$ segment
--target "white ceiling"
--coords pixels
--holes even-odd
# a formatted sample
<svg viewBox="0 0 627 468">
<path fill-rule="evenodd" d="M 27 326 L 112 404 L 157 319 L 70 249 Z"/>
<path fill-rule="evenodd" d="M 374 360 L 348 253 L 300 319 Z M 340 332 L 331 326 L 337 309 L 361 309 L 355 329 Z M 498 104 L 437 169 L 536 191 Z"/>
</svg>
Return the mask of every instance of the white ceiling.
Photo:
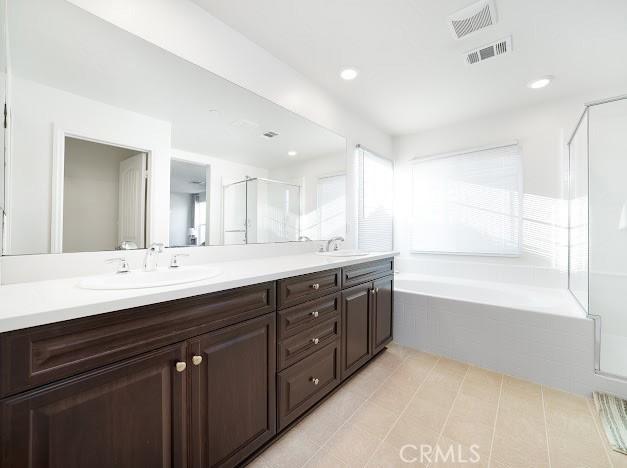
<svg viewBox="0 0 627 468">
<path fill-rule="evenodd" d="M 8 21 L 12 74 L 95 100 L 171 122 L 173 146 L 178 149 L 205 154 L 259 167 L 273 168 L 315 157 L 335 154 L 344 157 L 347 143 L 344 138 L 252 93 L 106 22 L 63 0 L 10 0 Z M 270 130 L 278 132 L 279 136 L 270 140 L 260 136 Z M 299 152 L 296 158 L 286 155 L 291 149 Z M 243 125 L 233 125 L 242 121 L 249 122 Z"/>
<path fill-rule="evenodd" d="M 454 39 L 446 21 L 448 15 L 474 2 L 470 0 L 336 0 L 296 1 L 292 0 L 193 0 L 209 12 L 325 88 L 350 107 L 391 134 L 405 134 L 512 108 L 611 86 L 627 85 L 627 0 L 495 0 L 499 23 L 460 40 Z M 464 63 L 464 52 L 512 34 L 514 53 L 471 66 Z M 531 80 L 546 74 L 555 75 L 556 79 L 550 87 L 540 91 L 528 90 L 525 85 Z M 339 69 L 348 66 L 357 67 L 361 73 L 354 82 L 345 82 L 338 78 Z"/>
</svg>

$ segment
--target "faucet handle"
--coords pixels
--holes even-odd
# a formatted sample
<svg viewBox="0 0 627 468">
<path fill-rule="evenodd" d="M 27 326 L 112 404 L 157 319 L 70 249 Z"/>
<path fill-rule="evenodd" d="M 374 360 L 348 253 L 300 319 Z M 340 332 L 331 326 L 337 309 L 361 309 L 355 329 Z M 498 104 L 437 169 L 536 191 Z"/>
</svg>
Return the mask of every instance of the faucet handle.
<svg viewBox="0 0 627 468">
<path fill-rule="evenodd" d="M 164 248 L 164 244 L 162 243 L 152 243 L 150 246 L 149 250 L 155 251 L 155 252 L 159 253 L 163 253 Z"/>
<path fill-rule="evenodd" d="M 116 258 L 111 258 L 106 260 L 105 263 L 108 263 L 119 262 L 119 266 L 117 271 L 115 272 L 119 274 L 122 273 L 128 273 L 130 270 L 129 265 L 125 258 L 123 257 L 114 257 Z"/>
<path fill-rule="evenodd" d="M 189 257 L 189 254 L 173 254 L 171 258 L 170 268 L 176 268 L 180 267 L 179 263 L 178 262 L 178 257 Z"/>
</svg>

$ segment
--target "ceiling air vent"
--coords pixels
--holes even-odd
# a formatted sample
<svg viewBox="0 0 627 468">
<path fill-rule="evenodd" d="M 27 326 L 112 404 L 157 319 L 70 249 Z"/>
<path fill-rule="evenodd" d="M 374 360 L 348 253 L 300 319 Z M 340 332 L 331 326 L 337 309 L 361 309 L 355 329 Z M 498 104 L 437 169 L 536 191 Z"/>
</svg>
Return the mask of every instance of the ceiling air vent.
<svg viewBox="0 0 627 468">
<path fill-rule="evenodd" d="M 466 53 L 466 62 L 471 65 L 481 62 L 485 60 L 511 52 L 512 48 L 511 36 L 506 38 L 470 51 Z"/>
<path fill-rule="evenodd" d="M 480 1 L 458 11 L 448 17 L 448 23 L 455 38 L 461 39 L 477 31 L 492 25 L 497 22 L 495 6 L 492 0 L 480 0 Z"/>
<path fill-rule="evenodd" d="M 268 138 L 270 139 L 275 137 L 279 135 L 279 133 L 273 131 L 270 131 L 263 133 L 262 137 Z"/>
</svg>

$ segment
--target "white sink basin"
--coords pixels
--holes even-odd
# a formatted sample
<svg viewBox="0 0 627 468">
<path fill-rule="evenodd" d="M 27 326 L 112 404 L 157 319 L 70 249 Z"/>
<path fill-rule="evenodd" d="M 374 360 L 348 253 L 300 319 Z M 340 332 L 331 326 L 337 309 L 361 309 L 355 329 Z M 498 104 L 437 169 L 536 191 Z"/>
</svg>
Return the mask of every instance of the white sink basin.
<svg viewBox="0 0 627 468">
<path fill-rule="evenodd" d="M 160 268 L 155 271 L 150 272 L 146 272 L 139 270 L 133 270 L 126 273 L 121 273 L 104 275 L 85 278 L 79 282 L 79 287 L 84 289 L 101 290 L 114 290 L 148 288 L 181 284 L 194 282 L 209 279 L 217 276 L 222 273 L 220 269 L 215 267 L 197 266 L 185 266 L 176 268 Z"/>
<path fill-rule="evenodd" d="M 350 250 L 339 250 L 327 252 L 317 252 L 317 254 L 321 256 L 334 257 L 357 257 L 364 256 L 368 255 L 368 252 L 357 250 Z"/>
</svg>

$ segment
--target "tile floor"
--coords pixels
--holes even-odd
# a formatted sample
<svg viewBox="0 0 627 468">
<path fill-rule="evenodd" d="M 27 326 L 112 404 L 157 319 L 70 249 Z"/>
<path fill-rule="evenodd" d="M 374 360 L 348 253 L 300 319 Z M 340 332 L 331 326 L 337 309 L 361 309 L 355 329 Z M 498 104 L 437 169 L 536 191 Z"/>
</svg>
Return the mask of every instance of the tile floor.
<svg viewBox="0 0 627 468">
<path fill-rule="evenodd" d="M 591 400 L 444 358 L 392 345 L 329 399 L 253 462 L 250 466 L 255 468 L 380 467 L 427 466 L 433 468 L 456 466 L 472 466 L 502 468 L 530 468 L 627 467 L 627 457 L 612 451 L 607 445 Z M 399 455 L 400 448 L 408 444 L 404 454 L 409 463 L 403 462 Z"/>
</svg>

